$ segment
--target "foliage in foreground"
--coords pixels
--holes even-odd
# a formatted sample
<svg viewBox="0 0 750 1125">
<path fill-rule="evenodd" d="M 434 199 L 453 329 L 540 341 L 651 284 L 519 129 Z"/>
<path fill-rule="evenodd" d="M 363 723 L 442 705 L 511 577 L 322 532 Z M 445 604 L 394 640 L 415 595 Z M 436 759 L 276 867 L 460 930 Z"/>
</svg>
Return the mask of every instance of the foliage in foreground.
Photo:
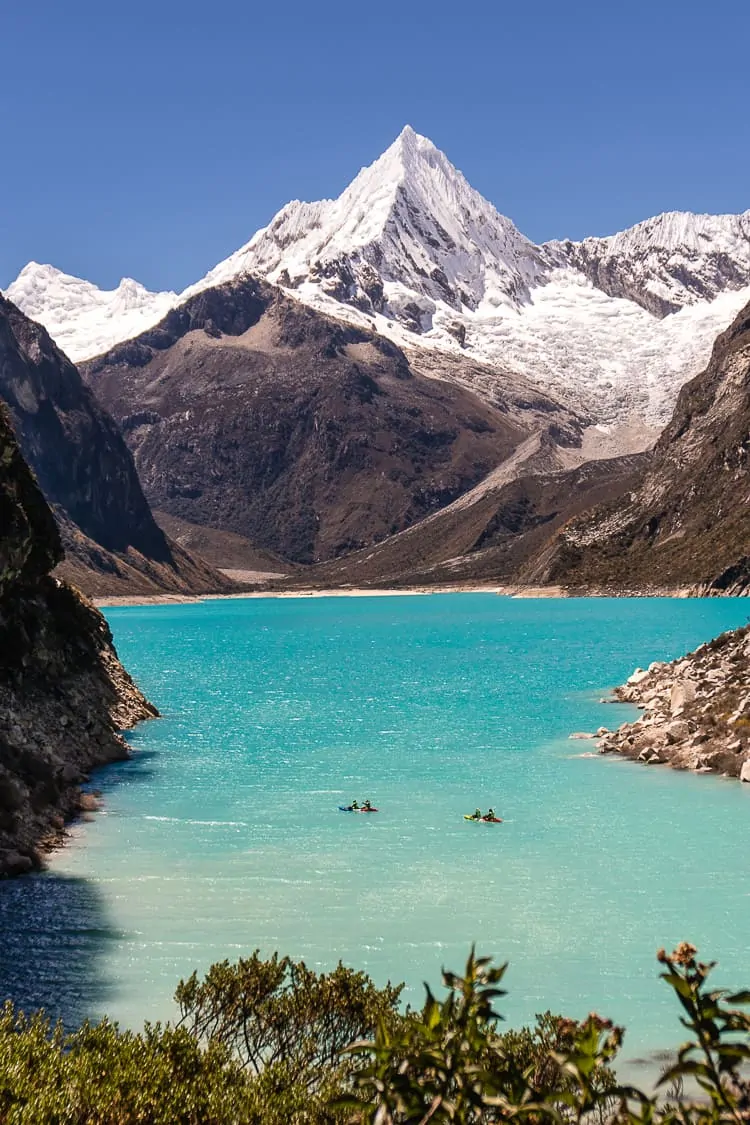
<svg viewBox="0 0 750 1125">
<path fill-rule="evenodd" d="M 147 1026 L 142 1033 L 121 1032 L 108 1021 L 67 1034 L 40 1015 L 25 1017 L 7 1005 L 0 1015 L 0 1125 L 125 1125 L 132 1122 L 174 1125 L 467 1125 L 505 1121 L 536 1125 L 701 1125 L 750 1122 L 750 1015 L 750 991 L 731 994 L 707 986 L 712 965 L 697 961 L 693 947 L 683 943 L 671 956 L 661 952 L 662 976 L 675 993 L 688 1039 L 661 1081 L 657 1098 L 617 1083 L 612 1069 L 624 1032 L 594 1014 L 580 1023 L 545 1013 L 533 1028 L 501 1032 L 497 1009 L 505 968 L 470 954 L 463 976 L 445 972 L 446 998 L 439 1001 L 428 988 L 423 1010 L 398 1012 L 400 987 L 377 989 L 367 976 L 340 966 L 330 974 L 316 974 L 301 963 L 276 956 L 215 965 L 202 981 L 194 975 L 176 990 L 182 1019 L 177 1027 Z"/>
</svg>

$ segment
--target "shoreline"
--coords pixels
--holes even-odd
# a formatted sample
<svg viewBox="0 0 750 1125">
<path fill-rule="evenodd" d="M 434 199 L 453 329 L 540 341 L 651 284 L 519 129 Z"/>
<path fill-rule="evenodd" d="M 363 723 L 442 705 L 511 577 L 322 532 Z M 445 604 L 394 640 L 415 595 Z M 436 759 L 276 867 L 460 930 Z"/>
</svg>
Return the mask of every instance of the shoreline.
<svg viewBox="0 0 750 1125">
<path fill-rule="evenodd" d="M 143 697 L 150 710 L 139 714 L 134 708 L 127 708 L 118 717 L 117 740 L 121 753 L 99 762 L 94 763 L 74 787 L 73 803 L 68 813 L 61 818 L 61 822 L 51 824 L 48 830 L 39 838 L 37 846 L 40 863 L 38 871 L 48 870 L 53 858 L 67 848 L 70 841 L 84 824 L 92 822 L 105 806 L 105 798 L 101 789 L 95 785 L 96 777 L 100 772 L 133 759 L 135 753 L 125 735 L 143 723 L 162 718 L 161 713 Z"/>
<path fill-rule="evenodd" d="M 134 595 L 115 595 L 96 597 L 92 599 L 98 607 L 137 605 L 186 604 L 217 600 L 227 600 L 273 598 L 374 597 L 424 596 L 431 594 L 481 593 L 512 597 L 554 598 L 567 596 L 561 587 L 527 587 L 465 584 L 461 585 L 398 587 L 391 588 L 347 587 L 333 587 L 327 588 L 307 587 L 280 589 L 259 589 L 228 593 L 187 595 L 176 594 Z"/>
<path fill-rule="evenodd" d="M 90 596 L 97 608 L 200 603 L 217 600 L 346 597 L 388 597 L 425 596 L 433 594 L 489 594 L 518 599 L 599 598 L 682 598 L 704 596 L 695 594 L 692 588 L 685 587 L 614 591 L 610 590 L 573 590 L 557 585 L 545 586 L 465 583 L 452 585 L 422 585 L 398 587 L 298 587 L 249 589 L 244 591 L 198 594 L 131 594 Z"/>
</svg>

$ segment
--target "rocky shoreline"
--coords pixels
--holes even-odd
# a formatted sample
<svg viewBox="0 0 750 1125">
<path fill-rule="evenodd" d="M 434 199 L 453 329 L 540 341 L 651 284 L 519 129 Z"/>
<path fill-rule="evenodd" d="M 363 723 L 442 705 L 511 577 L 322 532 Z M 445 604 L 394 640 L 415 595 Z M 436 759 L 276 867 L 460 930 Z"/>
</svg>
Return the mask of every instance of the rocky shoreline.
<svg viewBox="0 0 750 1125">
<path fill-rule="evenodd" d="M 647 670 L 637 668 L 625 684 L 615 689 L 611 701 L 633 703 L 644 711 L 637 721 L 623 724 L 612 732 L 603 726 L 596 733 L 598 751 L 603 754 L 616 754 L 650 765 L 668 765 L 676 769 L 715 774 L 750 782 L 750 626 L 726 632 L 683 657 L 668 663 L 652 663 Z"/>
<path fill-rule="evenodd" d="M 0 877 L 24 874 L 43 866 L 44 854 L 65 841 L 65 825 L 83 812 L 88 812 L 99 806 L 95 796 L 80 789 L 93 769 L 131 756 L 121 731 L 157 714 L 117 659 L 108 625 L 99 612 L 70 587 L 48 578 L 42 588 L 26 595 L 24 607 L 27 629 L 15 635 L 21 667 L 12 673 L 0 667 Z M 0 608 L 0 634 L 7 635 L 9 625 L 23 625 L 12 621 L 5 605 Z"/>
</svg>

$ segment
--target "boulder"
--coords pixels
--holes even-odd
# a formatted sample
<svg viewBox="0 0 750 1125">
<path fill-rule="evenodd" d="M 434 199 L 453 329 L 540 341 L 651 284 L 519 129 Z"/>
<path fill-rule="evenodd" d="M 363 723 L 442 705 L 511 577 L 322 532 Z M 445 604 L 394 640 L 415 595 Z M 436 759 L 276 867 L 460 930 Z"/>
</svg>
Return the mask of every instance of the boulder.
<svg viewBox="0 0 750 1125">
<path fill-rule="evenodd" d="M 668 743 L 672 744 L 685 741 L 689 738 L 690 730 L 687 722 L 683 720 L 675 720 L 666 725 L 666 735 Z"/>
<path fill-rule="evenodd" d="M 636 685 L 640 683 L 649 676 L 649 672 L 640 668 L 636 668 L 627 681 L 627 685 Z"/>
<path fill-rule="evenodd" d="M 0 875 L 15 876 L 29 873 L 32 869 L 34 865 L 32 859 L 28 856 L 15 851 L 8 851 L 0 854 Z"/>
<path fill-rule="evenodd" d="M 670 699 L 670 712 L 674 715 L 681 713 L 687 704 L 694 701 L 697 693 L 695 682 L 688 678 L 684 678 L 674 682 L 671 690 Z"/>
<path fill-rule="evenodd" d="M 740 781 L 745 782 L 750 782 L 750 759 L 747 759 L 742 765 L 740 773 Z"/>
</svg>

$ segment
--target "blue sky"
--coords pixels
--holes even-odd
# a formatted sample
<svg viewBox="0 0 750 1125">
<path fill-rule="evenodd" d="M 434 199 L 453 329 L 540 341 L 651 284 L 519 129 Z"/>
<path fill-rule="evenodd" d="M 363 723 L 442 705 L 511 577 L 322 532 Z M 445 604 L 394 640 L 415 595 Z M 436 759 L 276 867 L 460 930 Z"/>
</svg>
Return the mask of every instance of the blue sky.
<svg viewBox="0 0 750 1125">
<path fill-rule="evenodd" d="M 404 0 L 399 4 L 232 0 L 126 0 L 31 0 L 4 5 L 0 30 L 0 73 L 3 83 L 0 193 L 0 286 L 32 258 L 111 287 L 125 274 L 153 288 L 182 288 L 244 242 L 289 199 L 337 195 L 363 165 L 375 159 L 407 122 L 441 147 L 474 185 L 533 240 L 609 233 L 663 210 L 738 211 L 750 208 L 750 4 L 737 1 L 626 0 L 625 4 L 480 0 L 463 4 Z"/>
</svg>

